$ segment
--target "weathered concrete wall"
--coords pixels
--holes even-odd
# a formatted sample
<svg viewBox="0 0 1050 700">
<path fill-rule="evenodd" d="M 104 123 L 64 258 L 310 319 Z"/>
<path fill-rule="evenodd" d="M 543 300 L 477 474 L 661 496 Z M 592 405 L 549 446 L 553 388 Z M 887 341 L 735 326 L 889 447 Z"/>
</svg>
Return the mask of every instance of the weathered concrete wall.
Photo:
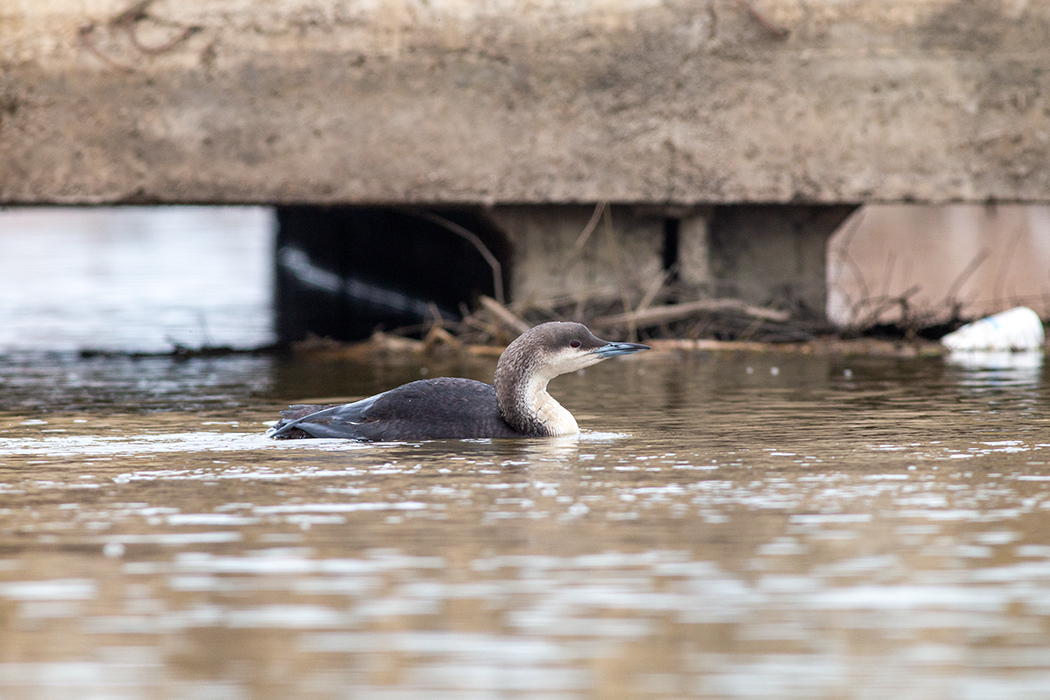
<svg viewBox="0 0 1050 700">
<path fill-rule="evenodd" d="M 615 208 L 594 221 L 595 208 L 582 206 L 535 207 L 531 206 L 493 207 L 489 212 L 490 217 L 512 243 L 512 263 L 508 291 L 513 300 L 526 306 L 553 302 L 558 297 L 583 299 L 604 293 L 614 298 L 622 293 L 636 299 L 657 279 L 663 275 L 664 219 L 649 212 L 638 212 L 629 207 Z"/>
<path fill-rule="evenodd" d="M 125 0 L 3 0 L 0 8 L 0 203 L 71 202 L 395 202 L 556 203 L 610 201 L 675 203 L 1003 200 L 1050 201 L 1050 4 L 1044 0 L 646 0 L 328 0 L 159 0 L 135 3 Z"/>
</svg>

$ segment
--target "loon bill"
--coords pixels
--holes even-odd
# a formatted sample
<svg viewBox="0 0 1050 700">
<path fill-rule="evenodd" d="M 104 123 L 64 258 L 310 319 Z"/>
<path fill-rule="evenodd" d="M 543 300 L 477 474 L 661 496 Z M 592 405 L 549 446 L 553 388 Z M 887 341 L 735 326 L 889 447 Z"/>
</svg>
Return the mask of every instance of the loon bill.
<svg viewBox="0 0 1050 700">
<path fill-rule="evenodd" d="M 577 434 L 579 429 L 574 416 L 547 393 L 547 384 L 554 377 L 592 365 L 608 358 L 648 350 L 648 346 L 636 343 L 610 342 L 597 338 L 582 323 L 548 322 L 528 330 L 512 342 L 500 357 L 492 385 L 464 378 L 438 378 L 415 381 L 356 402 L 337 405 L 295 405 L 282 412 L 283 418 L 267 432 L 271 438 L 339 438 L 374 441 L 474 438 L 541 437 Z"/>
</svg>

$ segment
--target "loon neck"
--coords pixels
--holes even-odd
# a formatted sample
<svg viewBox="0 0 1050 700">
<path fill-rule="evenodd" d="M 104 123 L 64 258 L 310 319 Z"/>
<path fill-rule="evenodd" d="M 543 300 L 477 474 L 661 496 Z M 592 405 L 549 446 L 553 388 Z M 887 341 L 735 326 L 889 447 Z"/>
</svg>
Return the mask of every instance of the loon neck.
<svg viewBox="0 0 1050 700">
<path fill-rule="evenodd" d="M 510 426 L 526 435 L 547 436 L 571 435 L 579 432 L 578 424 L 572 414 L 547 392 L 547 385 L 552 377 L 537 371 L 526 362 L 514 362 L 512 357 L 508 362 L 501 361 L 497 368 L 494 383 L 498 403 L 502 417 Z"/>
<path fill-rule="evenodd" d="M 546 391 L 548 380 L 538 378 L 526 383 L 522 392 L 522 398 L 529 411 L 531 418 L 543 426 L 544 434 L 550 436 L 558 436 L 575 434 L 579 432 L 578 425 L 573 415 Z"/>
</svg>

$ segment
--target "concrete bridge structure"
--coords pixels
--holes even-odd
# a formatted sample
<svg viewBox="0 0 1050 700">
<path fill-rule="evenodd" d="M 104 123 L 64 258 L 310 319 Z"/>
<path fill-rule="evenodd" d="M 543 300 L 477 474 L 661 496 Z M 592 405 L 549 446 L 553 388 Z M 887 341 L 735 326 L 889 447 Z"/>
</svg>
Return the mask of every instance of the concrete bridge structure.
<svg viewBox="0 0 1050 700">
<path fill-rule="evenodd" d="M 464 227 L 502 264 L 505 293 L 515 300 L 561 295 L 614 278 L 619 286 L 641 291 L 668 268 L 698 295 L 727 295 L 822 313 L 826 238 L 857 205 L 869 202 L 1050 202 L 1050 1 L 1037 0 L 271 0 L 265 3 L 222 0 L 0 0 L 0 204 L 262 203 L 280 206 L 287 254 L 283 274 L 293 285 L 319 283 L 325 271 L 379 290 L 397 279 L 374 277 L 366 260 L 344 269 L 331 256 L 355 256 L 322 243 L 350 225 L 363 240 L 383 234 L 396 252 L 400 234 L 387 215 L 399 211 L 459 241 Z M 601 202 L 612 203 L 601 219 L 604 233 L 577 245 Z M 342 218 L 309 228 L 317 206 L 336 207 Z M 299 240 L 324 229 L 320 244 Z"/>
</svg>

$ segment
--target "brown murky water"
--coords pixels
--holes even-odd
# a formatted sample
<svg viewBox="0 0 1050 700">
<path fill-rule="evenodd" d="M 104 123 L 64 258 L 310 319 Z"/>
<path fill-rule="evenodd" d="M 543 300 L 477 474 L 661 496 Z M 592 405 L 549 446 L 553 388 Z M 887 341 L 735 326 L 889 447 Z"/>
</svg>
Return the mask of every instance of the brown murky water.
<svg viewBox="0 0 1050 700">
<path fill-rule="evenodd" d="M 956 361 L 729 353 L 676 357 L 647 353 L 558 379 L 551 389 L 577 416 L 585 432 L 574 439 L 365 445 L 336 441 L 269 442 L 261 433 L 287 399 L 366 394 L 421 375 L 417 367 L 370 367 L 243 358 L 184 361 L 38 356 L 0 359 L 4 404 L 0 421 L 0 697 L 61 698 L 688 698 L 1046 698 L 1050 693 L 1050 429 L 1042 358 Z M 428 368 L 485 378 L 492 366 Z"/>
</svg>

